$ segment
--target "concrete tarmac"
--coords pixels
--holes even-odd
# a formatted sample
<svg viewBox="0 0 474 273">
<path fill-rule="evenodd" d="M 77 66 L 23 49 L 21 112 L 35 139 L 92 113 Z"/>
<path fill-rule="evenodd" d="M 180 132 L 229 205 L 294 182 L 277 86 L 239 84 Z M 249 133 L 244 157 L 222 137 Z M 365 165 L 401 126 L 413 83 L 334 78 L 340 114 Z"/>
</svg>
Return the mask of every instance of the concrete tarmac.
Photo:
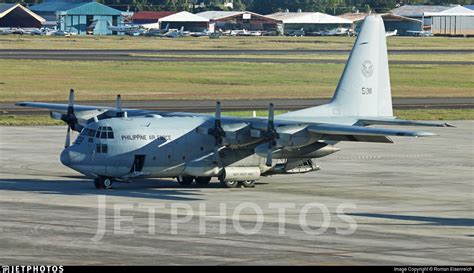
<svg viewBox="0 0 474 273">
<path fill-rule="evenodd" d="M 474 121 L 452 121 L 458 128 L 410 128 L 422 131 L 436 132 L 440 136 L 421 138 L 394 138 L 395 144 L 339 143 L 341 151 L 319 160 L 320 171 L 306 174 L 262 178 L 255 188 L 224 189 L 214 182 L 206 188 L 178 186 L 174 181 L 166 179 L 145 179 L 130 183 L 116 183 L 112 190 L 96 190 L 90 180 L 59 164 L 59 157 L 64 141 L 66 127 L 0 127 L 0 264 L 149 265 L 336 265 L 383 265 L 474 264 L 474 206 L 473 199 L 474 167 Z M 97 231 L 100 225 L 98 203 L 105 197 L 106 231 L 102 238 Z M 285 217 L 280 217 L 277 209 L 269 207 L 276 203 L 295 207 L 287 209 Z M 327 230 L 319 235 L 305 233 L 305 228 L 319 229 L 329 222 Z M 329 209 L 329 216 L 323 214 L 321 209 L 303 207 L 315 202 Z M 249 206 L 262 210 L 263 224 L 259 230 L 256 212 Z M 349 219 L 355 221 L 356 227 L 353 233 L 348 235 L 340 234 L 351 227 Z M 146 205 L 161 205 L 150 218 Z M 181 207 L 177 220 L 172 219 L 172 207 Z M 241 211 L 239 221 L 233 219 L 240 206 L 248 207 Z M 336 211 L 343 202 L 347 205 L 342 216 Z M 243 234 L 241 229 L 248 232 L 256 227 L 256 234 Z M 178 234 L 172 232 L 174 222 Z M 286 230 L 280 229 L 283 222 Z"/>
</svg>

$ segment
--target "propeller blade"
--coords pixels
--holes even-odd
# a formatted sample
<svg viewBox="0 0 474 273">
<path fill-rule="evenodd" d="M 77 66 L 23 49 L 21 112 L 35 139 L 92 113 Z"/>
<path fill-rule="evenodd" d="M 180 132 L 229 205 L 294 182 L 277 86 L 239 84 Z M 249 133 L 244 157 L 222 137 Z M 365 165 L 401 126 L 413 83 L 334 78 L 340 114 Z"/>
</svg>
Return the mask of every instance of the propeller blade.
<svg viewBox="0 0 474 273">
<path fill-rule="evenodd" d="M 122 106 L 121 95 L 119 94 L 117 95 L 116 104 L 116 108 L 117 110 L 115 111 L 119 112 L 122 112 Z"/>
<path fill-rule="evenodd" d="M 271 103 L 269 104 L 268 119 L 269 124 L 273 125 L 274 119 L 274 107 L 273 103 Z M 273 126 L 272 127 L 273 129 Z"/>
<path fill-rule="evenodd" d="M 67 110 L 67 114 L 69 115 L 74 113 L 74 101 L 75 97 L 74 93 L 74 89 L 70 89 L 69 100 L 68 108 Z"/>
<path fill-rule="evenodd" d="M 65 142 L 65 148 L 68 148 L 70 145 L 70 141 L 71 135 L 70 137 L 71 131 L 71 126 L 68 126 L 66 137 Z"/>
<path fill-rule="evenodd" d="M 273 141 L 270 141 L 269 144 L 267 154 L 266 162 L 266 166 L 270 167 L 271 165 L 272 167 L 272 158 L 273 148 L 272 150 L 273 146 Z"/>
<path fill-rule="evenodd" d="M 219 147 L 217 143 L 217 142 L 216 140 L 216 145 L 214 147 L 214 158 L 213 162 L 214 164 L 218 164 L 219 160 Z"/>
<path fill-rule="evenodd" d="M 220 126 L 221 114 L 221 102 L 219 101 L 216 102 L 215 116 L 215 120 L 216 122 L 218 121 Z"/>
</svg>

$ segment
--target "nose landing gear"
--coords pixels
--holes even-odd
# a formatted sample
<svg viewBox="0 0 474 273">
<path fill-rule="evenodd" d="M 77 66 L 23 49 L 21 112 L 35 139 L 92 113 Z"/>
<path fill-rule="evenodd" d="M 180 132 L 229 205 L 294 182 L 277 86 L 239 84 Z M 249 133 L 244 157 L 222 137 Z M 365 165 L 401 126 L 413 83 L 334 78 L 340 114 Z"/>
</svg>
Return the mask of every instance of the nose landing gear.
<svg viewBox="0 0 474 273">
<path fill-rule="evenodd" d="M 112 188 L 113 180 L 107 177 L 98 177 L 94 179 L 94 186 L 98 189 L 108 189 Z"/>
</svg>

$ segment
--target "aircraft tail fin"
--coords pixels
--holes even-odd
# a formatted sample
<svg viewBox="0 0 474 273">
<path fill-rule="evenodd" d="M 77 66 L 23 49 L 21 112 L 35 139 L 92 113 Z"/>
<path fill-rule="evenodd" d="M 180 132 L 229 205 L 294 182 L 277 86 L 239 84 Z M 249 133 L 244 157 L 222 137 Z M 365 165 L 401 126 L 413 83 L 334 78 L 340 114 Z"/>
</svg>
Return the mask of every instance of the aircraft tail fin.
<svg viewBox="0 0 474 273">
<path fill-rule="evenodd" d="M 388 63 L 385 29 L 382 18 L 378 15 L 370 15 L 365 18 L 359 34 L 356 40 L 334 95 L 330 103 L 293 112 L 281 115 L 287 117 L 335 116 L 366 117 L 393 117 L 391 92 Z"/>
</svg>

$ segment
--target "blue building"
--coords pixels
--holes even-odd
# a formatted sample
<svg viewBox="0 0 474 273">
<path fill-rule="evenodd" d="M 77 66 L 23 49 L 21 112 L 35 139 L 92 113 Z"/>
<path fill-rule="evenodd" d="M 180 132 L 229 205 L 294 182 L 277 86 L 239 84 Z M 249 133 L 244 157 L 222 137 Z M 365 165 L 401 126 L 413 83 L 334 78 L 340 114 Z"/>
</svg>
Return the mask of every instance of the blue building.
<svg viewBox="0 0 474 273">
<path fill-rule="evenodd" d="M 114 34 L 108 28 L 109 24 L 115 26 L 123 23 L 123 19 L 121 11 L 93 1 L 81 0 L 45 0 L 43 3 L 31 6 L 30 9 L 47 20 L 45 25 L 56 26 L 59 30 L 74 32 L 81 35 L 89 34 L 100 35 Z"/>
</svg>

